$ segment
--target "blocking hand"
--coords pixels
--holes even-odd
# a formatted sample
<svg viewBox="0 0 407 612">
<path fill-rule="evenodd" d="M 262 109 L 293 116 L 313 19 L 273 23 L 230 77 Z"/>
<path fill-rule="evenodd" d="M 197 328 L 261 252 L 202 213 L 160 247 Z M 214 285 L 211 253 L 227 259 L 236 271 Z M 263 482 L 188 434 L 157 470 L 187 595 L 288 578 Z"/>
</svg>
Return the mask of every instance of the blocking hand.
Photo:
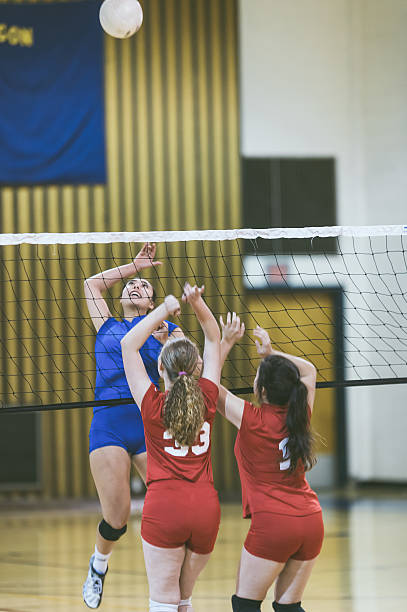
<svg viewBox="0 0 407 612">
<path fill-rule="evenodd" d="M 185 283 L 184 288 L 182 299 L 183 301 L 192 305 L 197 302 L 198 302 L 202 295 L 204 291 L 204 284 L 200 288 L 196 285 L 192 286 L 188 283 Z"/>
<path fill-rule="evenodd" d="M 266 330 L 258 326 L 253 330 L 253 335 L 259 340 L 255 339 L 256 347 L 257 351 L 260 357 L 264 358 L 268 355 L 272 354 L 273 351 L 269 335 Z"/>
<path fill-rule="evenodd" d="M 222 333 L 222 341 L 225 341 L 229 344 L 234 344 L 240 340 L 243 336 L 245 331 L 245 324 L 242 322 L 241 324 L 240 318 L 234 311 L 232 315 L 229 311 L 226 318 L 226 323 L 224 323 L 222 315 L 220 318 L 220 322 Z"/>
</svg>

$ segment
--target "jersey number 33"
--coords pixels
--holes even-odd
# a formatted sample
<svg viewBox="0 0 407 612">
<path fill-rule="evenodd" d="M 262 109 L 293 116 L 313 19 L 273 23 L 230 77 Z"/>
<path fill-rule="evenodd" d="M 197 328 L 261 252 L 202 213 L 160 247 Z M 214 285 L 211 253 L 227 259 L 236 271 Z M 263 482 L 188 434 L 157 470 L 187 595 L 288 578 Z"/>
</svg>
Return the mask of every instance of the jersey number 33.
<svg viewBox="0 0 407 612">
<path fill-rule="evenodd" d="M 169 431 L 164 431 L 163 438 L 166 440 L 173 440 L 173 445 L 164 447 L 165 452 L 173 456 L 183 457 L 187 455 L 190 448 L 194 455 L 199 455 L 203 454 L 208 451 L 210 440 L 210 424 L 205 421 L 199 434 L 199 443 L 192 446 L 183 446 L 179 445 L 177 441 L 172 436 Z"/>
</svg>

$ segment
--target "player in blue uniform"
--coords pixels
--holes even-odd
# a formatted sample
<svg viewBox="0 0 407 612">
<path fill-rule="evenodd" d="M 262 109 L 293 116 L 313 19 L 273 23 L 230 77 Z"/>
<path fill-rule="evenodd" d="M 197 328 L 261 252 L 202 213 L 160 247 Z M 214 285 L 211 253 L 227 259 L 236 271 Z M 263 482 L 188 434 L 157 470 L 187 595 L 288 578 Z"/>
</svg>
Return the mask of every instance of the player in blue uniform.
<svg viewBox="0 0 407 612">
<path fill-rule="evenodd" d="M 107 571 L 107 564 L 115 542 L 125 533 L 130 511 L 130 471 L 132 462 L 145 482 L 147 460 L 143 425 L 139 408 L 132 403 L 124 405 L 95 407 L 89 436 L 90 466 L 101 504 L 103 517 L 97 528 L 95 552 L 90 559 L 88 575 L 83 588 L 83 598 L 89 608 L 98 608 L 101 602 L 104 578 Z M 95 345 L 96 371 L 95 400 L 107 400 L 132 397 L 125 375 L 120 340 L 154 307 L 155 293 L 153 287 L 147 280 L 137 277 L 141 270 L 153 266 L 158 266 L 161 262 L 154 261 L 156 250 L 155 244 L 145 244 L 133 262 L 102 272 L 85 280 L 84 287 L 88 310 L 97 332 Z M 164 321 L 162 326 L 147 340 L 140 351 L 151 381 L 158 386 L 159 377 L 157 359 L 168 336 L 184 336 L 180 328 L 170 322 Z M 113 317 L 103 296 L 104 291 L 129 278 L 123 289 L 120 300 L 124 318 L 120 321 Z"/>
</svg>

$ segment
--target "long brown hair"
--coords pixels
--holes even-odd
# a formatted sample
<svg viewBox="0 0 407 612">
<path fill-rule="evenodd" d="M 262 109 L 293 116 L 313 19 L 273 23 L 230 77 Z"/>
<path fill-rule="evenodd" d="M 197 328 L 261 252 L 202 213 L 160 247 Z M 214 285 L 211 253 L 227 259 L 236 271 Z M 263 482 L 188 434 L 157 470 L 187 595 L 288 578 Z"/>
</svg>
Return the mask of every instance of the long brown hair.
<svg viewBox="0 0 407 612">
<path fill-rule="evenodd" d="M 167 341 L 161 352 L 161 361 L 168 375 L 170 382 L 174 384 L 166 396 L 163 419 L 165 427 L 180 445 L 187 446 L 193 445 L 204 422 L 205 408 L 204 399 L 200 388 L 193 375 L 199 359 L 199 354 L 196 345 L 186 338 L 182 338 Z"/>
<path fill-rule="evenodd" d="M 271 355 L 264 358 L 260 364 L 257 382 L 257 395 L 260 403 L 264 391 L 268 403 L 283 406 L 288 405 L 286 421 L 289 437 L 286 448 L 290 461 L 289 471 L 294 472 L 297 466 L 298 461 L 301 460 L 306 471 L 312 468 L 316 461 L 313 450 L 314 436 L 310 428 L 310 422 L 307 409 L 308 392 L 306 387 L 301 380 L 299 371 L 296 365 L 287 358 L 277 355 Z"/>
</svg>

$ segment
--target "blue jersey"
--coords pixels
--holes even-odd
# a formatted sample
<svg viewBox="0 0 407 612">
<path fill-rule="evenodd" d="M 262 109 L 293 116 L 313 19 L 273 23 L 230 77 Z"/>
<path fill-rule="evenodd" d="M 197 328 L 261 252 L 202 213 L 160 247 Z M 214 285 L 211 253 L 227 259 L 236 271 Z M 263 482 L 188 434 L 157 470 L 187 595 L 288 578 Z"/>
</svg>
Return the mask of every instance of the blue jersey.
<svg viewBox="0 0 407 612">
<path fill-rule="evenodd" d="M 147 315 L 137 316 L 131 321 L 125 320 L 121 321 L 111 318 L 106 320 L 97 333 L 95 345 L 96 371 L 95 400 L 106 400 L 132 397 L 125 374 L 120 341 L 127 333 L 131 329 Z M 159 375 L 157 361 L 162 348 L 163 344 L 151 335 L 139 351 L 151 381 L 158 387 Z M 170 335 L 177 326 L 167 321 Z M 106 406 L 98 406 L 93 408 L 95 413 L 106 408 Z"/>
</svg>

